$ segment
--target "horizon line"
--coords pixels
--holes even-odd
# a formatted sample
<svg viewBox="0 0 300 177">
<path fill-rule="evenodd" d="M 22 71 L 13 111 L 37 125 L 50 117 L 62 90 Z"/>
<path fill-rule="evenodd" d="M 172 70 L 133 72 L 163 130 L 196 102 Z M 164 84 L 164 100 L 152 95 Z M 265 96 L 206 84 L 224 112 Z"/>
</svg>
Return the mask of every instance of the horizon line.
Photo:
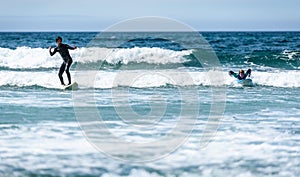
<svg viewBox="0 0 300 177">
<path fill-rule="evenodd" d="M 27 33 L 34 32 L 68 32 L 72 33 L 81 32 L 129 32 L 127 33 L 134 32 L 300 32 L 300 28 L 299 30 L 204 30 L 186 31 L 111 31 L 99 30 L 101 31 L 93 30 L 0 30 L 1 34 L 3 32 L 21 32 L 19 33 L 25 32 L 23 33 L 29 32 Z"/>
</svg>

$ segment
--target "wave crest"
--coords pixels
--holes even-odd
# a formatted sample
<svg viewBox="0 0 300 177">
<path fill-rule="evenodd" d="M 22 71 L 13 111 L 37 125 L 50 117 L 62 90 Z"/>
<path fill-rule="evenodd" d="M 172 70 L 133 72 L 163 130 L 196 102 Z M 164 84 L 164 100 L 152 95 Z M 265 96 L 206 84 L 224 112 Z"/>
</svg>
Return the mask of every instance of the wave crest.
<svg viewBox="0 0 300 177">
<path fill-rule="evenodd" d="M 183 63 L 187 61 L 186 56 L 191 54 L 192 50 L 175 51 L 166 49 L 156 48 L 141 48 L 137 47 L 133 48 L 98 48 L 95 47 L 91 48 L 80 48 L 76 50 L 71 50 L 70 53 L 74 61 L 80 63 L 92 63 L 105 62 L 111 65 L 121 64 L 126 65 L 132 63 L 142 63 L 162 65 L 178 63 Z M 0 67 L 4 68 L 13 69 L 28 69 L 51 68 L 57 68 L 61 65 L 62 60 L 59 54 L 51 57 L 48 50 L 49 49 L 24 47 L 20 47 L 16 49 L 0 48 Z"/>
</svg>

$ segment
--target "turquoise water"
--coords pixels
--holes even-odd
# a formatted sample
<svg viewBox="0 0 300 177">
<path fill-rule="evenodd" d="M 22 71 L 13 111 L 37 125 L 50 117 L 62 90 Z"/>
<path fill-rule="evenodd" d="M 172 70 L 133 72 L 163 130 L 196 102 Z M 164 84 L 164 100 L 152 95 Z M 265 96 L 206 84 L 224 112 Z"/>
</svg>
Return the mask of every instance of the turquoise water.
<svg viewBox="0 0 300 177">
<path fill-rule="evenodd" d="M 216 52 L 221 64 L 224 78 L 221 85 L 211 82 L 206 76 L 214 73 L 214 69 L 204 69 L 194 56 L 197 51 L 193 46 L 192 37 L 185 33 L 172 33 L 181 41 L 188 43 L 184 48 L 178 44 L 162 39 L 165 34 L 159 34 L 162 38 L 153 38 L 151 33 L 135 34 L 134 39 L 117 48 L 111 48 L 115 42 L 132 35 L 127 33 L 112 34 L 111 38 L 101 39 L 101 47 L 91 49 L 86 46 L 95 37 L 97 33 L 0 33 L 1 42 L 0 47 L 0 175 L 6 176 L 226 176 L 300 176 L 300 111 L 299 32 L 285 32 L 275 33 L 259 32 L 253 33 L 221 32 L 219 33 L 201 33 Z M 62 60 L 58 55 L 51 58 L 47 52 L 48 45 L 54 45 L 53 40 L 59 34 L 64 38 L 66 43 L 79 45 L 79 49 L 71 52 L 74 62 L 71 71 L 74 80 L 78 81 L 80 89 L 74 92 L 61 90 L 57 73 Z M 242 87 L 226 74 L 228 70 L 236 71 L 241 68 L 251 68 L 254 87 Z M 212 105 L 218 101 L 224 104 L 223 118 L 210 120 Z M 205 130 L 211 124 L 216 125 L 217 131 L 212 133 L 208 143 L 202 141 Z M 95 75 L 90 86 L 79 79 L 80 73 Z M 226 95 L 225 100 L 213 100 L 215 92 L 222 88 Z M 92 55 L 82 57 L 88 49 Z M 100 55 L 107 52 L 111 53 L 107 58 Z M 100 118 L 94 116 L 95 109 Z M 187 80 L 192 77 L 192 82 Z M 130 78 L 128 83 L 126 77 Z"/>
</svg>

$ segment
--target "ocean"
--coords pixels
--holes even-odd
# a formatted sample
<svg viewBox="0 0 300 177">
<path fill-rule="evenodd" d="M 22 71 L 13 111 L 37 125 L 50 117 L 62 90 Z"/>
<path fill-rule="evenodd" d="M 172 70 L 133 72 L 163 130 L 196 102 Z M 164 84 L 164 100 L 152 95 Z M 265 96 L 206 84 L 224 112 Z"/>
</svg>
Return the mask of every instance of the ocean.
<svg viewBox="0 0 300 177">
<path fill-rule="evenodd" d="M 200 46 L 194 35 L 188 32 L 118 32 L 105 34 L 92 32 L 0 32 L 0 176 L 25 176 L 32 177 L 41 176 L 138 177 L 152 177 L 233 176 L 254 177 L 261 176 L 296 177 L 300 175 L 300 32 L 198 32 L 204 41 Z M 77 50 L 69 50 L 74 62 L 71 68 L 72 80 L 79 84 L 79 90 L 63 90 L 59 82 L 58 71 L 63 60 L 58 53 L 51 58 L 48 51 L 49 46 L 55 47 L 56 36 L 61 36 L 66 44 L 79 46 Z M 241 69 L 246 70 L 252 68 L 253 87 L 244 87 L 236 83 L 236 80 L 227 74 L 231 70 L 237 72 Z M 207 60 L 203 59 L 201 47 L 208 49 L 214 55 L 206 54 Z M 210 56 L 219 59 L 216 66 L 206 63 L 214 60 Z"/>
</svg>

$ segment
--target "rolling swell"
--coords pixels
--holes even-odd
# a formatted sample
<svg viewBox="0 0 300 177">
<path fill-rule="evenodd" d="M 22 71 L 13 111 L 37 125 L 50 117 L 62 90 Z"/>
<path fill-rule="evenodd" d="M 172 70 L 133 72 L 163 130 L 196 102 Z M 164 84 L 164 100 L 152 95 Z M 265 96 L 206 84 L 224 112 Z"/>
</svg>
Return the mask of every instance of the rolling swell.
<svg viewBox="0 0 300 177">
<path fill-rule="evenodd" d="M 202 67 L 198 60 L 194 55 L 195 49 L 191 50 L 186 50 L 176 51 L 167 49 L 152 47 L 154 48 L 146 47 L 136 47 L 132 48 L 80 48 L 75 51 L 70 51 L 74 61 L 73 68 L 78 65 L 84 65 L 93 69 L 150 69 L 161 68 L 172 69 L 182 67 Z M 250 53 L 240 54 L 235 54 L 228 52 L 216 52 L 221 64 L 225 65 L 248 67 L 247 65 L 252 64 L 261 67 L 270 67 L 280 69 L 298 69 L 300 65 L 300 50 L 255 50 Z M 60 67 L 62 60 L 58 54 L 52 57 L 49 56 L 48 49 L 24 47 L 20 47 L 16 49 L 0 48 L 0 70 L 25 71 L 42 71 L 58 69 Z"/>
<path fill-rule="evenodd" d="M 246 62 L 250 62 L 256 65 L 263 66 L 271 67 L 274 68 L 291 70 L 294 69 L 298 69 L 300 65 L 300 51 L 294 50 L 296 51 L 283 50 L 285 51 L 276 51 L 262 50 L 258 50 L 245 57 Z"/>
<path fill-rule="evenodd" d="M 62 63 L 61 57 L 57 53 L 54 57 L 50 57 L 47 47 L 53 43 L 52 39 L 59 34 L 65 35 L 64 38 L 67 44 L 78 44 L 79 48 L 70 52 L 74 62 L 71 69 L 73 73 L 78 70 L 100 70 L 104 76 L 100 79 L 96 88 L 112 88 L 109 81 L 114 79 L 115 73 L 126 71 L 146 72 L 150 70 L 170 70 L 180 73 L 180 69 L 184 68 L 189 72 L 193 73 L 195 81 L 194 86 L 210 86 L 209 82 L 204 76 L 203 68 L 195 56 L 194 39 L 187 34 L 183 33 L 176 33 L 170 34 L 191 45 L 186 49 L 177 43 L 162 38 L 166 34 L 161 34 L 161 37 L 151 37 L 151 33 L 135 34 L 131 40 L 127 37 L 133 34 L 119 33 L 104 36 L 108 38 L 94 38 L 95 41 L 102 41 L 103 47 L 85 47 L 88 41 L 94 37 L 95 33 L 1 33 L 0 38 L 4 40 L 0 44 L 0 87 L 35 88 L 43 88 L 50 89 L 58 87 L 57 71 Z M 245 32 L 241 33 L 237 32 L 223 32 L 219 33 L 202 33 L 216 53 L 224 70 L 226 76 L 229 69 L 235 71 L 242 68 L 251 68 L 253 71 L 253 79 L 256 84 L 261 86 L 282 87 L 299 87 L 300 52 L 298 47 L 299 45 L 300 33 L 290 33 L 286 32 L 276 33 Z M 186 86 L 173 84 L 169 81 L 157 82 L 149 78 L 137 88 L 151 87 Z M 225 85 L 231 86 L 233 82 L 228 78 L 226 78 Z M 121 45 L 111 48 L 115 44 L 120 43 L 120 40 L 128 41 Z M 120 87 L 131 87 L 131 85 L 120 85 Z M 106 82 L 105 84 L 100 82 L 100 80 Z M 14 41 L 12 44 L 7 41 Z"/>
<path fill-rule="evenodd" d="M 0 38 L 0 66 L 1 70 L 29 70 L 36 71 L 56 69 L 59 68 L 62 61 L 59 55 L 50 58 L 47 48 L 54 44 L 54 40 L 57 35 L 63 36 L 65 43 L 78 46 L 80 50 L 70 51 L 75 63 L 100 67 L 106 69 L 123 69 L 164 68 L 193 67 L 201 67 L 201 65 L 197 60 L 193 54 L 197 45 L 193 43 L 195 36 L 185 33 L 146 33 L 111 33 L 97 36 L 97 33 L 1 33 Z M 263 67 L 292 70 L 299 69 L 300 63 L 299 43 L 300 37 L 300 32 L 203 32 L 203 36 L 215 51 L 221 63 L 225 67 L 256 67 L 260 69 Z M 176 39 L 181 43 L 188 44 L 183 47 L 178 43 L 165 39 L 164 36 L 171 36 Z M 101 47 L 87 47 L 91 41 L 101 45 Z M 127 41 L 120 45 L 121 41 Z"/>
<path fill-rule="evenodd" d="M 100 48 L 95 47 L 91 48 L 80 48 L 74 51 L 70 52 L 73 58 L 74 63 L 81 64 L 85 64 L 98 67 L 98 68 L 103 65 L 107 67 L 118 68 L 123 65 L 138 65 L 147 66 L 147 64 L 155 66 L 171 64 L 171 67 L 179 65 L 188 62 L 188 55 L 192 54 L 192 50 L 188 50 L 176 51 L 167 49 L 157 48 L 142 47 L 142 48 L 137 47 L 131 48 Z M 52 57 L 49 54 L 48 49 L 39 48 L 21 47 L 15 48 L 17 49 L 0 48 L 0 66 L 2 70 L 36 70 L 38 71 L 47 69 L 51 70 L 60 67 L 62 60 L 58 54 Z M 140 69 L 143 67 L 139 67 Z"/>
</svg>

